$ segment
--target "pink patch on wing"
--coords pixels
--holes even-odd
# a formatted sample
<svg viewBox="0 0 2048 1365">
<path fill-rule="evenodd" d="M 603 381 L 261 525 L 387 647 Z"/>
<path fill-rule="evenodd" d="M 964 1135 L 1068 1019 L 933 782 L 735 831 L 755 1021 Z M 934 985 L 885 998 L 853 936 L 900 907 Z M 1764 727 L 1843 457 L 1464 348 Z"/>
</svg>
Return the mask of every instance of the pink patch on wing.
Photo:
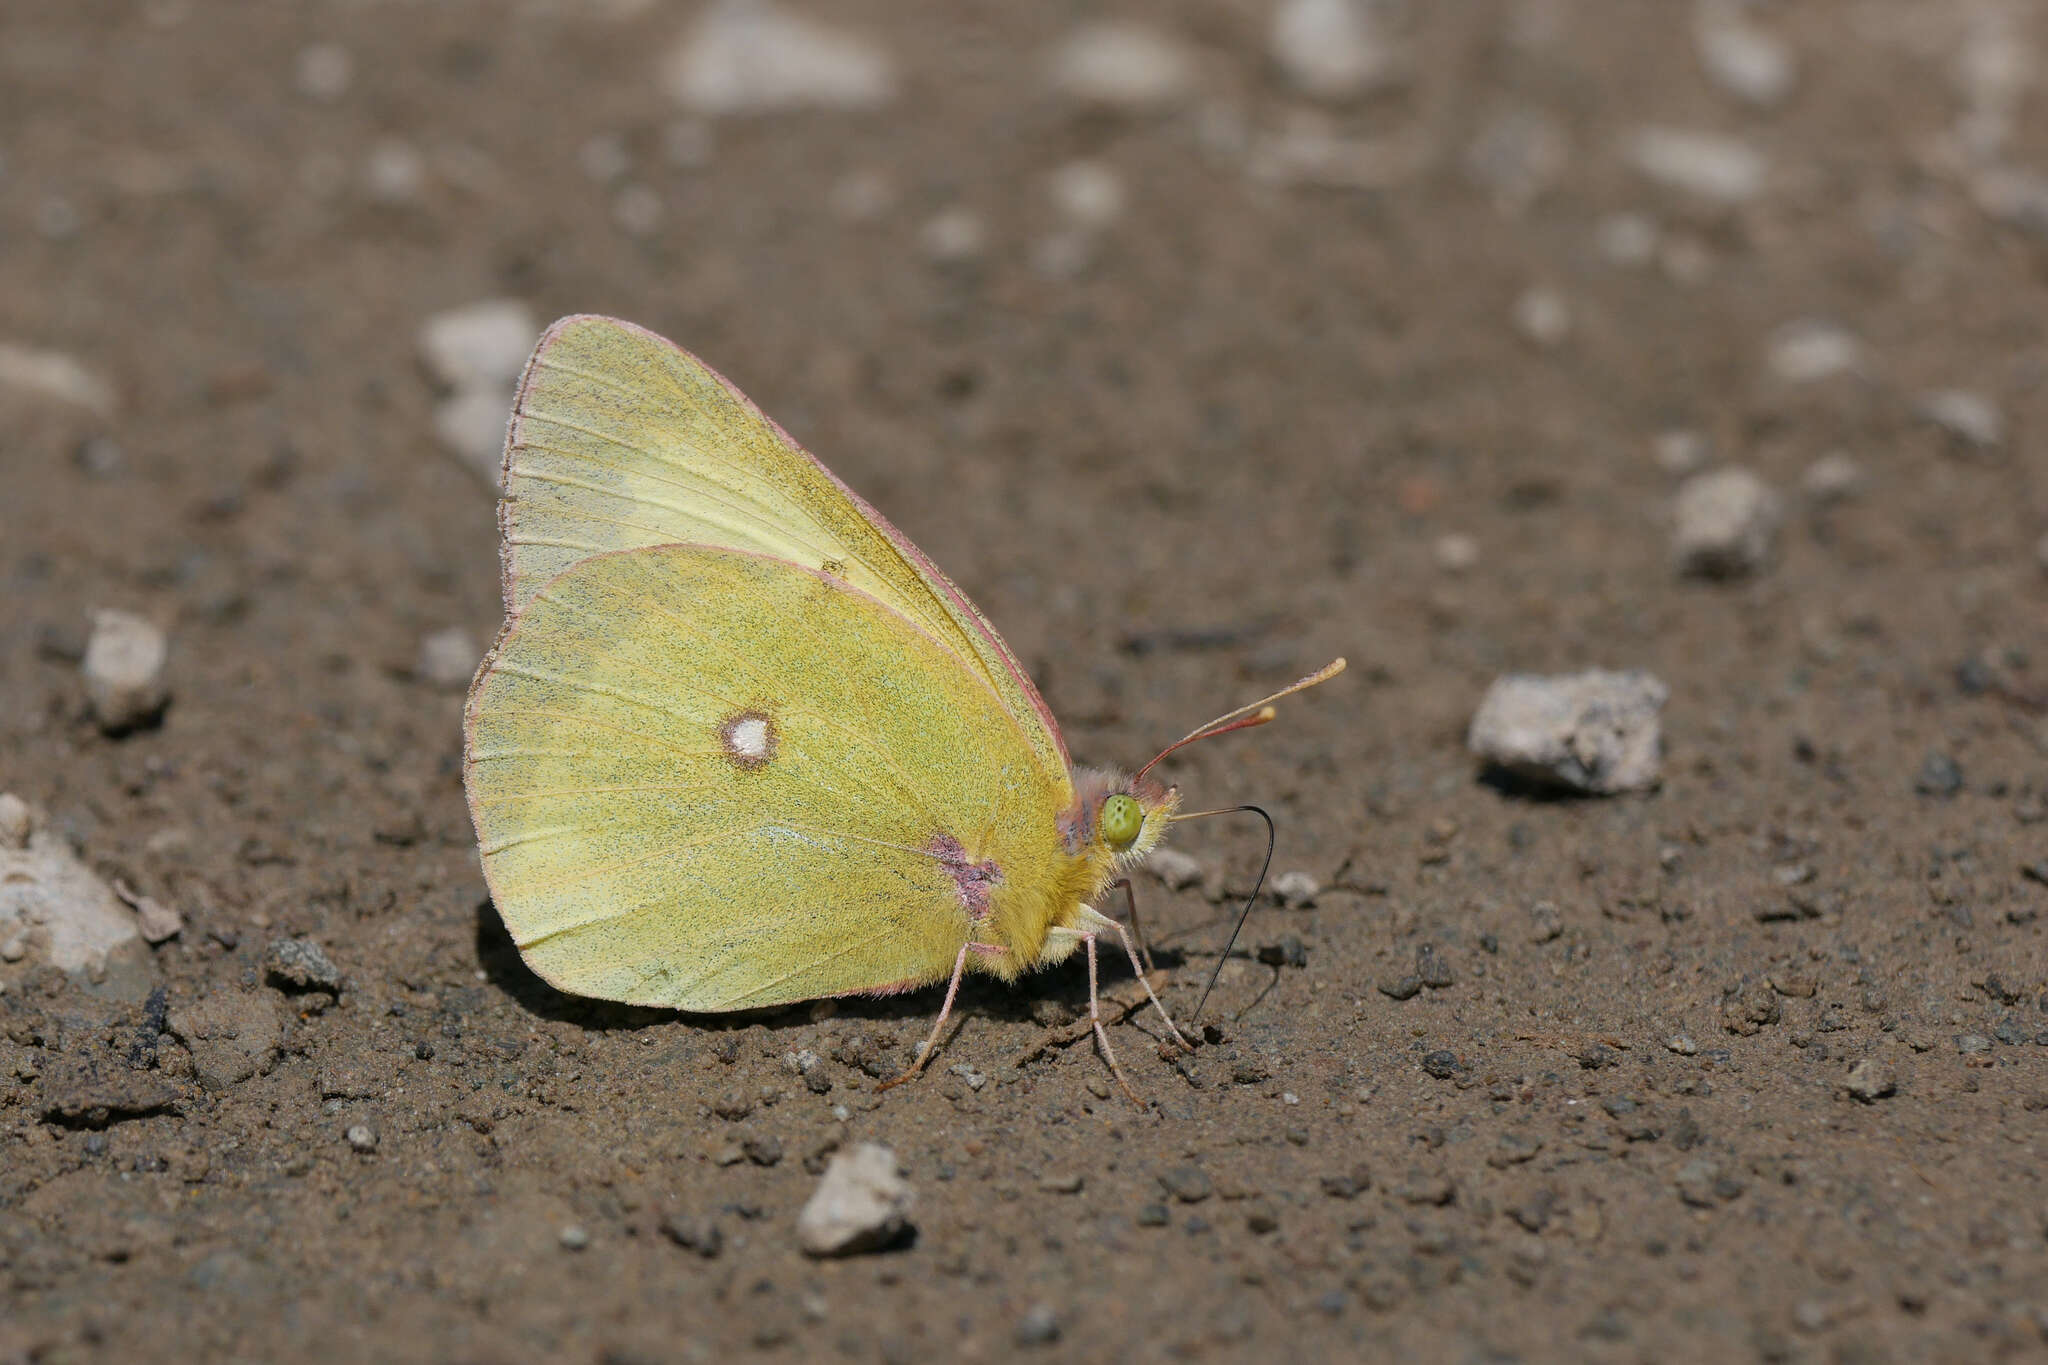
<svg viewBox="0 0 2048 1365">
<path fill-rule="evenodd" d="M 991 914 L 990 888 L 1002 880 L 998 865 L 990 859 L 975 863 L 970 860 L 963 845 L 951 835 L 943 832 L 934 836 L 924 850 L 937 859 L 954 880 L 960 904 L 974 922 L 985 922 Z"/>
</svg>

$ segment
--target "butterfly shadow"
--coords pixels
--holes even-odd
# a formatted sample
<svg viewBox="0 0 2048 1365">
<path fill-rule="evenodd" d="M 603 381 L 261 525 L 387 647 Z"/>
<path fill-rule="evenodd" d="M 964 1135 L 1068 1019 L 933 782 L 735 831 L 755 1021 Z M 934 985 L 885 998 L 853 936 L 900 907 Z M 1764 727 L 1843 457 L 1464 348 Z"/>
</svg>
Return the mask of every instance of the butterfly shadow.
<svg viewBox="0 0 2048 1365">
<path fill-rule="evenodd" d="M 811 1002 L 715 1015 L 694 1015 L 659 1007 L 629 1005 L 577 996 L 557 989 L 528 968 L 489 898 L 477 903 L 474 936 L 477 964 L 487 981 L 532 1016 L 591 1029 L 631 1031 L 681 1020 L 710 1029 L 737 1029 L 759 1023 L 771 1029 L 810 1027 L 814 1022 Z M 1047 1003 L 1055 1003 L 1070 1018 L 1086 1017 L 1088 996 L 1087 978 L 1078 958 L 1058 968 L 1022 977 L 1013 987 L 983 975 L 964 979 L 954 1007 L 955 1030 L 967 1018 L 1042 1025 L 1056 1021 L 1046 1018 Z M 927 1027 L 939 1008 L 945 984 L 898 994 L 837 997 L 834 1014 L 844 1019 Z M 1105 988 L 1128 977 L 1131 968 L 1120 956 L 1105 953 L 1101 963 Z M 1177 946 L 1154 944 L 1154 965 L 1172 970 L 1185 964 L 1186 954 Z"/>
</svg>

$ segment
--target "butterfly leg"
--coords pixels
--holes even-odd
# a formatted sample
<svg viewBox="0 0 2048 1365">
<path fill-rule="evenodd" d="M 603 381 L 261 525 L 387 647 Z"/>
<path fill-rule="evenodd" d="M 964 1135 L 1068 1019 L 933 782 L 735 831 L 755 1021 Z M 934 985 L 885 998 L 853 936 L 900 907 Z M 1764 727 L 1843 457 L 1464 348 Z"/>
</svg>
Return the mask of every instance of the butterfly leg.
<svg viewBox="0 0 2048 1365">
<path fill-rule="evenodd" d="M 890 1089 L 918 1076 L 934 1053 L 942 1030 L 952 1010 L 963 975 L 968 954 L 975 945 L 971 943 L 962 946 L 957 956 L 940 1012 L 931 1032 L 910 1068 L 899 1075 L 879 1084 L 877 1092 Z"/>
<path fill-rule="evenodd" d="M 1129 935 L 1121 924 L 1111 921 L 1116 929 L 1140 983 L 1143 987 L 1148 998 L 1173 1037 L 1183 1048 L 1193 1051 L 1192 1046 L 1177 1028 L 1153 990 L 1144 967 L 1140 963 L 1138 954 Z"/>
<path fill-rule="evenodd" d="M 1116 1058 L 1103 1025 L 1099 1008 L 1098 973 L 1096 946 L 1098 934 L 1084 931 L 1080 936 L 1086 951 L 1089 980 L 1089 1007 L 1091 1024 L 1104 1058 L 1119 1086 L 1130 1100 L 1142 1109 L 1144 1105 L 1128 1083 Z"/>
</svg>

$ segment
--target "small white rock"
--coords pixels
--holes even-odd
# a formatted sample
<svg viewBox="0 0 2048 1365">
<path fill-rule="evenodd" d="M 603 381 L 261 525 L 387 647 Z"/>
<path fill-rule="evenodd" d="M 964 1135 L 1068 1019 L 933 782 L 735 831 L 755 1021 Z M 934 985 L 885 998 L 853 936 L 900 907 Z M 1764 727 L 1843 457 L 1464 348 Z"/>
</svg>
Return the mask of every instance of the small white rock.
<svg viewBox="0 0 2048 1365">
<path fill-rule="evenodd" d="M 899 92 L 895 65 L 888 52 L 864 36 L 819 23 L 766 0 L 714 0 L 663 64 L 662 83 L 667 92 L 691 111 L 709 117 L 765 114 L 803 110 L 850 112 L 872 110 L 890 103 Z"/>
<path fill-rule="evenodd" d="M 424 157 L 410 142 L 395 137 L 382 139 L 373 146 L 364 164 L 362 178 L 365 193 L 376 202 L 396 206 L 413 204 L 422 197 L 426 186 L 427 169 Z"/>
<path fill-rule="evenodd" d="M 124 611 L 104 609 L 95 612 L 82 667 L 85 689 L 94 718 L 104 732 L 119 733 L 150 722 L 160 714 L 169 699 L 163 676 L 168 656 L 168 636 L 151 621 Z"/>
<path fill-rule="evenodd" d="M 1054 206 L 1061 216 L 1075 227 L 1092 231 L 1104 230 L 1120 217 L 1125 207 L 1126 196 L 1122 180 L 1113 168 L 1097 161 L 1077 160 L 1057 168 L 1049 178 L 1048 186 Z"/>
<path fill-rule="evenodd" d="M 1797 76 L 1797 66 L 1791 48 L 1773 34 L 1751 22 L 1740 7 L 1729 0 L 1703 0 L 1695 9 L 1694 42 L 1702 67 L 1710 79 L 1725 92 L 1746 103 L 1764 108 L 1779 104 L 1792 92 Z"/>
<path fill-rule="evenodd" d="M 1858 369 L 1862 362 L 1862 349 L 1857 337 L 1838 325 L 1821 319 L 1801 319 L 1783 325 L 1774 332 L 1767 351 L 1767 364 L 1774 377 L 1788 384 L 1806 384 Z"/>
<path fill-rule="evenodd" d="M 1971 391 L 1952 389 L 1928 393 L 1917 400 L 1916 409 L 1920 416 L 1971 447 L 1986 451 L 1999 446 L 2004 442 L 2005 426 L 2001 412 L 1989 398 Z"/>
<path fill-rule="evenodd" d="M 1845 451 L 1831 451 L 1816 459 L 1806 470 L 1802 480 L 1802 489 L 1813 504 L 1825 506 L 1851 500 L 1861 494 L 1867 483 L 1865 472 L 1860 464 Z"/>
<path fill-rule="evenodd" d="M 1851 1068 L 1845 1079 L 1845 1089 L 1854 1098 L 1869 1103 L 1894 1094 L 1897 1087 L 1896 1073 L 1889 1066 L 1874 1058 L 1863 1058 Z"/>
<path fill-rule="evenodd" d="M 1468 749 L 1483 761 L 1522 780 L 1589 794 L 1608 794 L 1652 788 L 1658 782 L 1661 742 L 1661 710 L 1669 691 L 1659 679 L 1638 669 L 1625 672 L 1593 670 L 1569 676 L 1507 675 L 1495 680 L 1482 700 L 1468 731 Z"/>
<path fill-rule="evenodd" d="M 113 416 L 116 402 L 113 386 L 69 353 L 0 341 L 0 388 L 10 388 L 80 407 L 104 418 Z"/>
<path fill-rule="evenodd" d="M 430 632 L 421 641 L 415 666 L 415 676 L 433 686 L 447 690 L 467 688 L 482 656 L 470 632 L 456 625 Z"/>
<path fill-rule="evenodd" d="M 1596 245 L 1601 255 L 1610 263 L 1619 267 L 1635 269 L 1648 265 L 1655 257 L 1658 245 L 1658 230 L 1654 221 L 1645 215 L 1634 213 L 1616 213 L 1603 219 L 1597 228 Z"/>
<path fill-rule="evenodd" d="M 1681 574 L 1711 578 L 1734 578 L 1756 573 L 1768 564 L 1782 517 L 1782 499 L 1752 472 L 1737 466 L 1690 476 L 1678 489 L 1674 505 L 1673 558 Z"/>
<path fill-rule="evenodd" d="M 358 1123 L 349 1126 L 345 1132 L 345 1140 L 356 1152 L 367 1153 L 375 1151 L 379 1144 L 379 1136 L 375 1128 L 365 1123 Z"/>
<path fill-rule="evenodd" d="M 123 881 L 117 878 L 111 884 L 111 888 L 119 899 L 135 912 L 137 928 L 143 939 L 152 945 L 161 943 L 179 935 L 183 927 L 182 917 L 176 909 L 164 905 L 152 897 L 137 893 Z"/>
<path fill-rule="evenodd" d="M 1514 307 L 1514 324 L 1525 339 L 1542 348 L 1553 348 L 1566 340 L 1572 331 L 1573 317 L 1569 303 L 1561 293 L 1546 286 L 1534 286 L 1519 296 Z"/>
<path fill-rule="evenodd" d="M 1054 88 L 1077 104 L 1126 113 L 1140 113 L 1165 108 L 1185 98 L 1193 89 L 1195 72 L 1193 60 L 1181 43 L 1161 30 L 1132 21 L 1102 21 L 1085 24 L 1072 31 L 1055 49 L 1049 70 Z"/>
<path fill-rule="evenodd" d="M 1397 81 L 1404 71 L 1405 55 L 1388 29 L 1380 7 L 1367 0 L 1282 0 L 1274 12 L 1269 39 L 1270 53 L 1285 78 L 1299 93 L 1315 98 L 1340 100 L 1357 97 Z"/>
<path fill-rule="evenodd" d="M 22 798 L 12 792 L 0 793 L 0 848 L 21 849 L 27 846 L 33 827 L 33 818 L 30 808 Z"/>
<path fill-rule="evenodd" d="M 299 52 L 296 59 L 295 84 L 301 96 L 321 102 L 333 102 L 344 96 L 351 86 L 354 72 L 353 56 L 344 46 L 330 42 L 319 42 L 308 45 Z"/>
<path fill-rule="evenodd" d="M 1679 1033 L 1671 1036 L 1664 1042 L 1667 1049 L 1677 1055 L 1688 1056 L 1696 1055 L 1698 1051 L 1697 1043 L 1687 1033 Z"/>
<path fill-rule="evenodd" d="M 50 830 L 27 803 L 13 796 L 7 837 L 0 840 L 0 963 L 54 966 L 102 992 L 139 999 L 148 992 L 154 972 L 135 919 L 105 883 L 82 862 L 62 835 Z"/>
<path fill-rule="evenodd" d="M 1270 893 L 1274 899 L 1289 909 L 1305 909 L 1314 907 L 1321 890 L 1320 882 L 1311 873 L 1296 869 L 1282 874 L 1274 880 Z"/>
<path fill-rule="evenodd" d="M 1178 891 L 1203 885 L 1207 879 L 1207 871 L 1199 860 L 1179 850 L 1168 848 L 1155 850 L 1146 860 L 1145 867 L 1170 890 Z"/>
<path fill-rule="evenodd" d="M 806 1254 L 817 1257 L 850 1255 L 886 1247 L 903 1234 L 915 1196 L 889 1147 L 864 1142 L 847 1151 L 834 1153 L 814 1193 L 797 1216 L 798 1243 Z"/>
<path fill-rule="evenodd" d="M 1476 566 L 1480 557 L 1479 543 L 1473 536 L 1463 533 L 1447 533 L 1438 537 L 1432 547 L 1432 554 L 1438 568 L 1448 573 L 1459 574 L 1467 572 Z"/>
<path fill-rule="evenodd" d="M 1705 433 L 1688 427 L 1661 431 L 1652 440 L 1653 459 L 1661 470 L 1668 475 L 1681 478 L 1694 473 L 1704 467 L 1711 455 L 1711 442 Z"/>
<path fill-rule="evenodd" d="M 980 217 L 964 207 L 954 207 L 943 211 L 927 221 L 917 234 L 920 251 L 929 259 L 939 264 L 959 264 L 971 261 L 982 255 L 986 246 L 986 233 Z"/>
<path fill-rule="evenodd" d="M 450 389 L 486 387 L 508 391 L 523 369 L 541 331 L 530 308 L 519 299 L 492 298 L 436 313 L 422 324 L 416 340 L 422 360 L 435 379 Z"/>
<path fill-rule="evenodd" d="M 1628 140 L 1626 150 L 1629 161 L 1639 172 L 1658 183 L 1710 200 L 1732 204 L 1753 200 L 1764 190 L 1769 166 L 1764 155 L 1739 139 L 1720 134 L 1652 125 L 1638 130 Z"/>
</svg>

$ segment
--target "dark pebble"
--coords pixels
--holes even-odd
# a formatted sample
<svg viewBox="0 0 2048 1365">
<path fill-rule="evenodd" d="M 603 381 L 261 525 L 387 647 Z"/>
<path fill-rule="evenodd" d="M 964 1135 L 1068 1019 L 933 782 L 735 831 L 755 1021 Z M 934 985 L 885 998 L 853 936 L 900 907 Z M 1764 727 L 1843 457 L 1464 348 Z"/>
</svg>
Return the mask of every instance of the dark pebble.
<svg viewBox="0 0 2048 1365">
<path fill-rule="evenodd" d="M 783 1159 L 784 1147 L 780 1139 L 771 1135 L 746 1137 L 742 1142 L 742 1151 L 750 1162 L 759 1167 L 773 1167 Z"/>
<path fill-rule="evenodd" d="M 1939 751 L 1931 751 L 1926 756 L 1914 780 L 1914 789 L 1920 794 L 1946 799 L 1954 796 L 1960 792 L 1964 784 L 1963 772 L 1954 758 Z"/>
<path fill-rule="evenodd" d="M 1148 1227 L 1163 1227 L 1169 1224 L 1169 1214 L 1164 1204 L 1155 1204 L 1142 1205 L 1137 1214 L 1136 1220 L 1139 1226 Z"/>
<path fill-rule="evenodd" d="M 716 1258 L 723 1250 L 723 1237 L 718 1225 L 711 1218 L 670 1213 L 661 1223 L 661 1231 L 677 1245 L 706 1259 Z"/>
<path fill-rule="evenodd" d="M 1384 994 L 1395 1000 L 1408 1000 L 1417 995 L 1423 987 L 1420 979 L 1414 975 L 1406 975 L 1390 982 L 1383 980 L 1378 984 L 1378 989 Z"/>
<path fill-rule="evenodd" d="M 1298 936 L 1288 935 L 1277 943 L 1262 945 L 1256 952 L 1257 960 L 1264 965 L 1276 967 L 1285 966 L 1301 968 L 1307 965 L 1307 948 Z"/>
<path fill-rule="evenodd" d="M 1445 989 L 1455 984 L 1455 974 L 1450 966 L 1433 946 L 1426 945 L 1418 949 L 1415 976 L 1422 986 L 1432 989 Z"/>
<path fill-rule="evenodd" d="M 1204 1171 L 1195 1166 L 1181 1166 L 1169 1170 L 1158 1176 L 1159 1183 L 1168 1194 L 1182 1203 L 1195 1203 L 1209 1198 L 1213 1192 L 1213 1183 Z"/>
<path fill-rule="evenodd" d="M 1456 1075 L 1460 1069 L 1460 1064 L 1455 1053 L 1445 1048 L 1428 1052 L 1422 1059 L 1423 1070 L 1436 1079 L 1448 1079 Z"/>
<path fill-rule="evenodd" d="M 264 958 L 265 977 L 269 984 L 288 993 L 319 991 L 338 996 L 342 991 L 344 976 L 319 944 L 308 938 L 287 938 L 274 941 L 267 946 Z"/>
</svg>

